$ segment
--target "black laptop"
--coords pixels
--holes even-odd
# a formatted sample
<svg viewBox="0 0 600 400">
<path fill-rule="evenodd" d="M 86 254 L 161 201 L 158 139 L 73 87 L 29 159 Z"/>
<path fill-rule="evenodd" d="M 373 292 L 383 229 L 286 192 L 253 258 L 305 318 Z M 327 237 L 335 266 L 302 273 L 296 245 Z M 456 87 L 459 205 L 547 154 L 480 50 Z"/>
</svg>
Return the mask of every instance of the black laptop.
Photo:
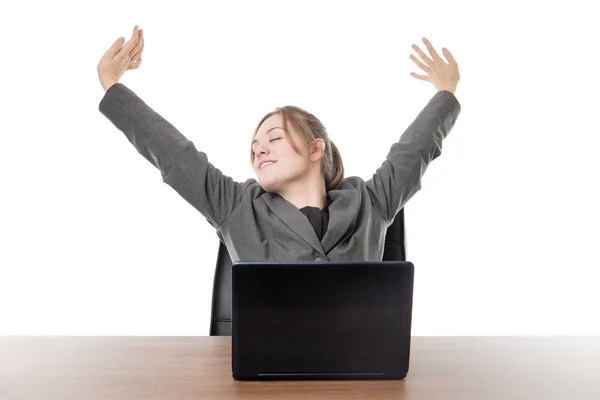
<svg viewBox="0 0 600 400">
<path fill-rule="evenodd" d="M 413 263 L 402 261 L 378 262 L 237 262 L 232 265 L 232 367 L 233 377 L 238 380 L 318 380 L 401 379 L 407 375 L 409 367 L 414 271 Z"/>
</svg>

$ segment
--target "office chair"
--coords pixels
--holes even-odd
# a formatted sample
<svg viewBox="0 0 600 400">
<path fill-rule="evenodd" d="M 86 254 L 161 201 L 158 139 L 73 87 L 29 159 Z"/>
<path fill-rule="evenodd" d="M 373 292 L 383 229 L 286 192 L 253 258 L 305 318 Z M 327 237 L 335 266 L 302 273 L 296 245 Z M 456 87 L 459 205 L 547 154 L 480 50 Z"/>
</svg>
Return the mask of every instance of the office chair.
<svg viewBox="0 0 600 400">
<path fill-rule="evenodd" d="M 231 336 L 232 332 L 232 262 L 226 247 L 221 241 L 220 243 L 217 258 L 214 280 L 213 289 L 210 331 L 210 336 Z M 382 261 L 406 261 L 405 238 L 404 209 L 400 209 L 393 222 L 389 227 L 386 233 L 384 248 L 384 253 Z"/>
</svg>

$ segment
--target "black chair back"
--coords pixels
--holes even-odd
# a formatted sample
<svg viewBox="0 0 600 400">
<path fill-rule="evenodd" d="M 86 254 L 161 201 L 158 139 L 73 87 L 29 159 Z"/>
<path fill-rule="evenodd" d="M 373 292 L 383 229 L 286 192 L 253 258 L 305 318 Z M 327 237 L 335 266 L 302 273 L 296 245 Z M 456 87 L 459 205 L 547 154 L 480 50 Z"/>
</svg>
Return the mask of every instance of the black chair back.
<svg viewBox="0 0 600 400">
<path fill-rule="evenodd" d="M 221 241 L 218 252 L 214 279 L 212 303 L 210 331 L 210 336 L 231 336 L 232 332 L 232 262 L 226 247 Z M 387 230 L 384 247 L 384 253 L 382 261 L 406 261 L 405 238 L 404 209 L 400 209 L 393 222 Z"/>
</svg>

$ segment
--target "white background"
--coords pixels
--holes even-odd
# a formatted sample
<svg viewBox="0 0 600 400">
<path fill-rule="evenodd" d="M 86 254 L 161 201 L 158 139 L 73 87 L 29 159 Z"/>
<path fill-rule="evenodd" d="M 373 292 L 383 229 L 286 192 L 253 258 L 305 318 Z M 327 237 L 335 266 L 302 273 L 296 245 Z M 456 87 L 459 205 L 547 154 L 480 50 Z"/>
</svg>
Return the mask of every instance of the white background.
<svg viewBox="0 0 600 400">
<path fill-rule="evenodd" d="M 241 181 L 254 176 L 248 159 L 251 134 L 260 118 L 275 107 L 294 103 L 322 119 L 342 154 L 347 174 L 368 178 L 383 161 L 389 149 L 436 91 L 431 84 L 411 78 L 410 71 L 420 72 L 410 59 L 411 45 L 426 35 L 437 49 L 448 47 L 459 63 L 461 78 L 456 95 L 462 106 L 462 114 L 423 179 L 423 188 L 405 207 L 408 259 L 416 265 L 413 335 L 501 335 L 600 334 L 598 172 L 599 127 L 598 30 L 592 1 L 479 3 L 463 1 L 395 2 L 246 1 L 194 2 L 193 1 L 13 2 L 0 14 L 1 60 L 0 67 L 2 203 L 0 209 L 0 334 L 139 335 L 207 335 L 218 238 L 206 220 L 161 179 L 161 175 L 97 109 L 103 94 L 95 68 L 101 56 L 119 36 L 130 37 L 135 23 L 145 30 L 145 49 L 141 69 L 125 73 L 121 81 L 181 131 L 225 173 Z"/>
</svg>

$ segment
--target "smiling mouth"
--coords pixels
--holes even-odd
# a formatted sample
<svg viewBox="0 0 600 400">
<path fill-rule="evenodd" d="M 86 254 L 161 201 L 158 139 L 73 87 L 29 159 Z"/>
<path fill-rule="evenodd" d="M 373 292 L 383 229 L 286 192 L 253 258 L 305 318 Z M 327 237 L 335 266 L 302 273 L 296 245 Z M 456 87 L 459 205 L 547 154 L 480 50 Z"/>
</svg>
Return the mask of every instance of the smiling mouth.
<svg viewBox="0 0 600 400">
<path fill-rule="evenodd" d="M 275 161 L 271 162 L 268 162 L 260 166 L 259 170 L 261 170 L 266 167 L 274 164 L 275 163 L 277 162 Z"/>
</svg>

